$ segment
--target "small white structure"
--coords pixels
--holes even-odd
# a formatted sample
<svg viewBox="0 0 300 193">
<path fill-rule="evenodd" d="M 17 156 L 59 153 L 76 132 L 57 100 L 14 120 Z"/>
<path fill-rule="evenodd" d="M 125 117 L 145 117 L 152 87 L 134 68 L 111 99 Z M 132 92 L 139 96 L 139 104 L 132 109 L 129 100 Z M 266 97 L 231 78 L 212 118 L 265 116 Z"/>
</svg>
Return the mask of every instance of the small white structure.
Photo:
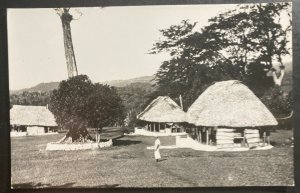
<svg viewBox="0 0 300 193">
<path fill-rule="evenodd" d="M 186 120 L 186 116 L 184 111 L 168 96 L 159 96 L 148 105 L 144 110 L 144 111 L 137 115 L 137 119 L 138 119 L 144 122 L 144 126 L 139 128 L 135 128 L 135 133 L 143 135 L 154 136 L 151 134 L 162 136 L 171 135 L 174 133 L 185 133 L 185 129 L 182 125 Z"/>
<path fill-rule="evenodd" d="M 54 115 L 49 110 L 46 106 L 30 106 L 14 105 L 10 111 L 11 138 L 12 137 L 18 136 L 35 135 L 43 135 L 56 134 L 57 128 L 57 123 L 56 123 Z"/>
</svg>

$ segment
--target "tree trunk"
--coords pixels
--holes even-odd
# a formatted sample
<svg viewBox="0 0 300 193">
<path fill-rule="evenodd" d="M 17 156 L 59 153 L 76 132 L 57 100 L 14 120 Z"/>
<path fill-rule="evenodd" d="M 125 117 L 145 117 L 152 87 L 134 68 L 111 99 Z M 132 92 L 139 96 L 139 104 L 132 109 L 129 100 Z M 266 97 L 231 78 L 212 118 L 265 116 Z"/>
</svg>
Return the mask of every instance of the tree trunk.
<svg viewBox="0 0 300 193">
<path fill-rule="evenodd" d="M 81 142 L 83 143 L 89 141 L 95 141 L 89 134 L 86 128 L 81 128 L 77 129 L 70 129 L 62 139 L 57 142 L 60 143 L 68 143 Z"/>
<path fill-rule="evenodd" d="M 281 86 L 285 71 L 283 67 L 280 71 L 280 76 L 278 77 L 275 71 L 272 72 L 273 80 L 275 85 Z"/>
<path fill-rule="evenodd" d="M 66 61 L 67 65 L 68 77 L 70 78 L 78 75 L 77 67 L 75 57 L 72 40 L 70 22 L 73 20 L 72 15 L 70 15 L 68 10 L 66 9 L 64 9 L 64 11 L 60 17 L 62 22 L 63 32 L 64 44 Z"/>
</svg>

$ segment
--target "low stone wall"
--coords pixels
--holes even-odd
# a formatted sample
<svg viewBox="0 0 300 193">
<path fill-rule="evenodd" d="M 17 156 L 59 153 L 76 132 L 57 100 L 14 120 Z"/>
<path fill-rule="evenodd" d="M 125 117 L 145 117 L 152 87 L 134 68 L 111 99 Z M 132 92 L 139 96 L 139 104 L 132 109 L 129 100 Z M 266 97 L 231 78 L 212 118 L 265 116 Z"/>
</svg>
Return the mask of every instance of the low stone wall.
<svg viewBox="0 0 300 193">
<path fill-rule="evenodd" d="M 53 151 L 59 150 L 62 151 L 66 151 L 83 150 L 98 149 L 100 148 L 109 147 L 113 145 L 113 143 L 111 139 L 109 141 L 97 143 L 96 142 L 88 143 L 77 143 L 65 144 L 52 142 L 47 144 L 46 150 Z"/>
</svg>

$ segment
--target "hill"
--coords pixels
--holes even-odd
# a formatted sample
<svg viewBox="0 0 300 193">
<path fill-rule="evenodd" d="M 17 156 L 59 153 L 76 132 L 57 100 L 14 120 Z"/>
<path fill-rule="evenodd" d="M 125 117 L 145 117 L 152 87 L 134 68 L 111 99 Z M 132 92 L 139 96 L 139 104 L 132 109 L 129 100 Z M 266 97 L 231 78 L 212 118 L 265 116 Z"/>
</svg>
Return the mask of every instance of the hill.
<svg viewBox="0 0 300 193">
<path fill-rule="evenodd" d="M 141 83 L 140 86 L 142 85 L 147 87 L 148 88 L 152 86 L 154 76 L 141 76 L 143 77 L 131 78 L 133 79 L 120 80 L 116 80 L 101 82 L 102 84 L 106 84 L 112 86 L 119 87 L 123 87 L 128 86 L 132 84 L 139 83 Z M 58 88 L 59 82 L 50 82 L 48 83 L 41 83 L 35 86 L 28 88 L 17 90 L 11 90 L 10 93 L 13 94 L 18 94 L 24 92 L 48 92 Z"/>
<path fill-rule="evenodd" d="M 154 80 L 154 75 L 152 76 L 144 76 L 131 79 L 123 80 L 116 80 L 101 82 L 103 84 L 107 84 L 111 86 L 120 87 L 124 87 L 129 85 L 133 83 L 148 83 L 152 84 L 154 83 L 153 78 Z"/>
<path fill-rule="evenodd" d="M 35 86 L 28 88 L 17 90 L 11 90 L 10 93 L 13 94 L 18 94 L 24 92 L 48 92 L 53 90 L 57 88 L 58 88 L 59 82 L 50 82 L 48 83 L 41 83 Z"/>
</svg>

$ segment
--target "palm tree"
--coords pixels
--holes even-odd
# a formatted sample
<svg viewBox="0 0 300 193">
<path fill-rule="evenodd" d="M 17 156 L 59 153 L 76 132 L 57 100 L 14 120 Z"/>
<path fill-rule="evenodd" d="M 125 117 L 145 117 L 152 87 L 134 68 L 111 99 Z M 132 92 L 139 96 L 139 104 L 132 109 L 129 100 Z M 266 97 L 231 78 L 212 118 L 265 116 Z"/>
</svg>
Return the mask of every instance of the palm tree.
<svg viewBox="0 0 300 193">
<path fill-rule="evenodd" d="M 74 20 L 73 16 L 69 13 L 70 8 L 55 8 L 56 13 L 60 16 L 62 24 L 63 30 L 64 43 L 66 62 L 67 64 L 68 78 L 70 78 L 78 75 L 77 67 L 76 62 L 73 46 L 71 32 L 71 28 L 70 24 L 72 20 Z"/>
</svg>

